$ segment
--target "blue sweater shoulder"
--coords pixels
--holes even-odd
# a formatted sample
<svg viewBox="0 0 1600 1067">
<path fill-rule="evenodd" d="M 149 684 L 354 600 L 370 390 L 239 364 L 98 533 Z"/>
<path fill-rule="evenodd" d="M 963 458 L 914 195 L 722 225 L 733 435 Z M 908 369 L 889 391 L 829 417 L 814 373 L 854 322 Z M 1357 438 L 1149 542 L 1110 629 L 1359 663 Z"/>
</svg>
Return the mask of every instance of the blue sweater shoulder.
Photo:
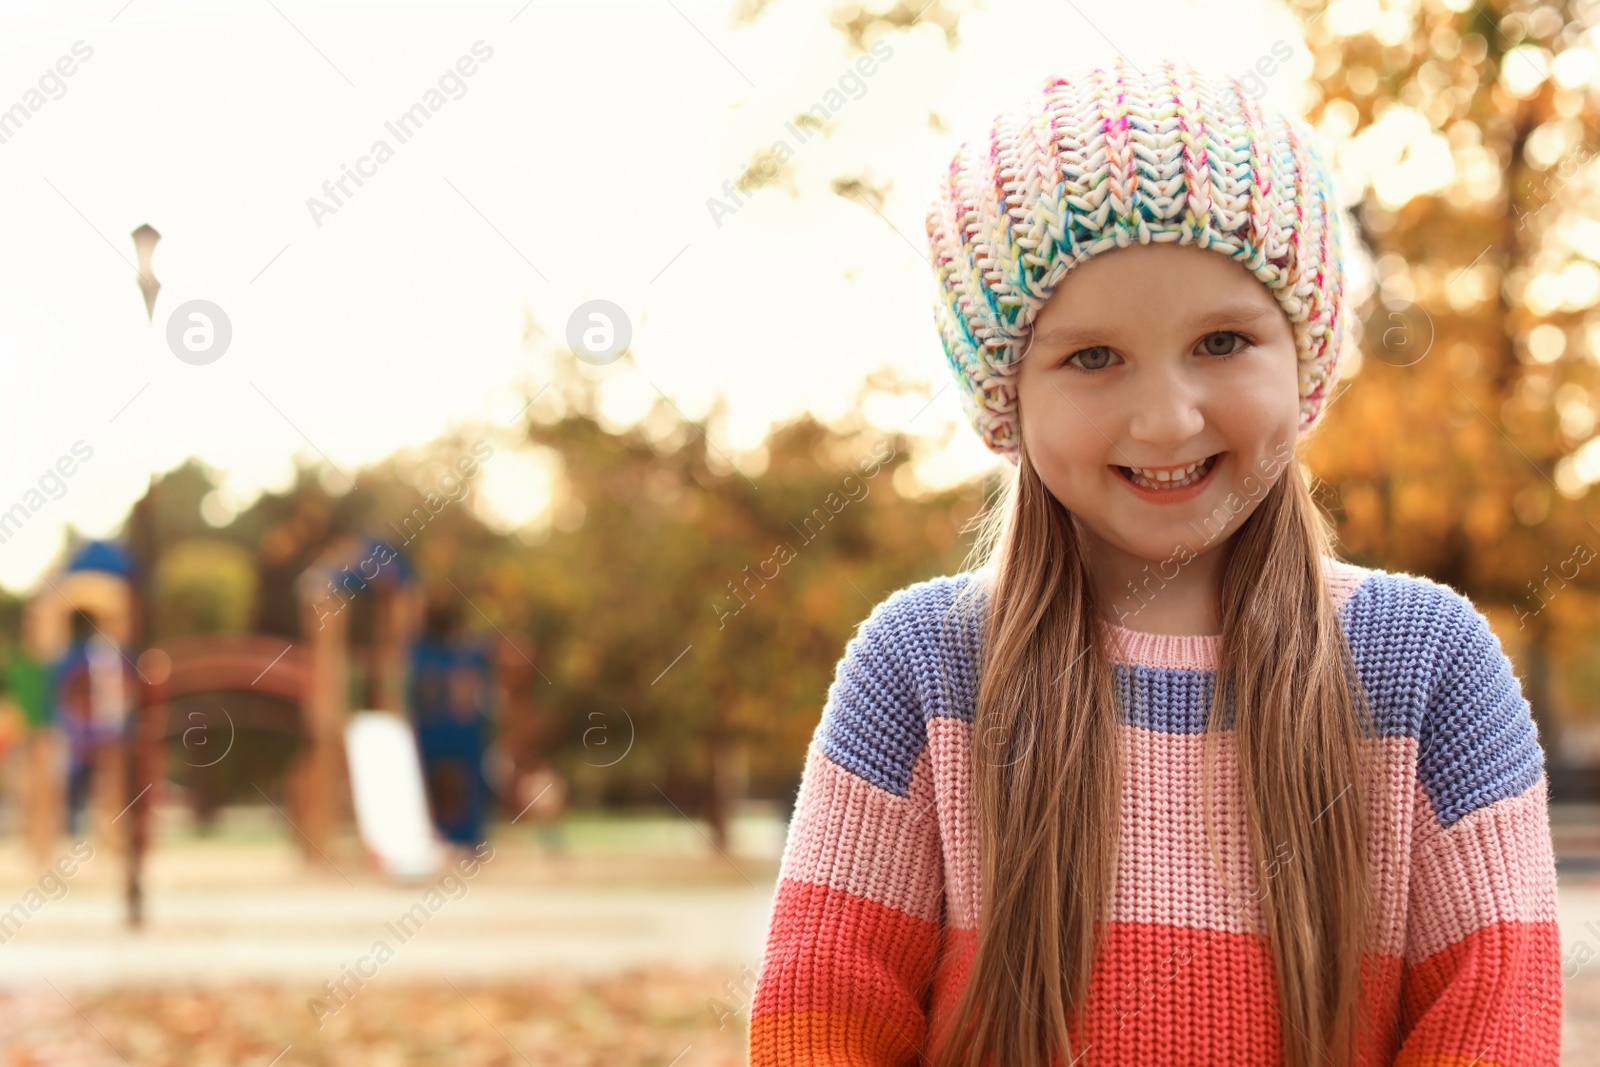
<svg viewBox="0 0 1600 1067">
<path fill-rule="evenodd" d="M 846 770 L 896 795 L 907 796 L 914 764 L 926 743 L 926 720 L 932 716 L 970 717 L 975 704 L 981 642 L 981 601 L 972 598 L 972 571 L 922 580 L 896 591 L 879 603 L 858 627 L 839 662 L 815 740 L 825 755 Z"/>
<path fill-rule="evenodd" d="M 1468 598 L 1451 587 L 1421 576 L 1375 570 L 1356 590 L 1341 610 L 1358 672 L 1372 705 L 1380 733 L 1412 736 L 1417 741 L 1417 773 L 1442 826 L 1448 827 L 1470 812 L 1527 791 L 1544 771 L 1545 762 L 1530 708 L 1510 660 L 1484 613 Z"/>
</svg>

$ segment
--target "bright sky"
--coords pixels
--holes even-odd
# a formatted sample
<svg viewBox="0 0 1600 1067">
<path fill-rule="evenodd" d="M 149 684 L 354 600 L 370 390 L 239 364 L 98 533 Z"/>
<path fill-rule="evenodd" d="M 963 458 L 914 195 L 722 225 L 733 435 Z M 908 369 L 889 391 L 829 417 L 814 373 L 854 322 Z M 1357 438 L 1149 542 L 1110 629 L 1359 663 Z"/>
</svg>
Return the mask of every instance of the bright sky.
<svg viewBox="0 0 1600 1067">
<path fill-rule="evenodd" d="M 347 472 L 460 425 L 508 425 L 537 381 L 538 358 L 523 337 L 529 315 L 557 339 L 580 302 L 603 297 L 625 308 L 633 323 L 636 370 L 618 364 L 607 386 L 607 412 L 635 418 L 660 390 L 693 417 L 721 393 L 731 406 L 724 448 L 751 449 L 771 424 L 810 409 L 826 419 L 842 411 L 864 375 L 886 365 L 930 386 L 927 394 L 872 411 L 875 421 L 951 442 L 918 467 L 925 484 L 950 484 L 996 463 L 966 427 L 952 386 L 909 422 L 949 377 L 932 323 L 921 223 L 930 180 L 958 139 L 1045 74 L 1125 53 L 1141 65 L 1169 54 L 1206 70 L 1241 74 L 1282 39 L 1294 53 L 1268 85 L 1268 96 L 1292 108 L 1311 66 L 1294 17 L 1263 0 L 1150 0 L 1134 6 L 995 0 L 964 18 L 955 51 L 932 24 L 890 36 L 893 54 L 837 116 L 835 129 L 796 148 L 797 196 L 780 186 L 761 190 L 718 226 L 706 204 L 765 147 L 844 76 L 854 58 L 827 19 L 834 0 L 775 0 L 752 27 L 731 26 L 732 0 L 512 0 L 494 5 L 233 0 L 8 0 L 0 9 L 0 112 L 21 101 L 82 40 L 38 111 L 0 145 L 0 194 L 9 210 L 0 256 L 0 357 L 9 409 L 0 423 L 0 511 L 18 501 L 80 440 L 94 454 L 0 551 L 0 585 L 26 589 L 54 557 L 67 522 L 91 534 L 110 533 L 155 473 L 196 455 L 222 474 L 232 507 L 289 482 L 295 457 L 326 458 Z M 534 459 L 501 447 L 485 468 L 482 509 L 506 529 L 528 521 L 546 505 L 547 483 Z M 172 310 L 196 298 L 216 303 L 232 322 L 231 346 L 209 365 L 180 362 L 165 341 Z M 405 143 L 385 129 L 481 41 L 475 73 Z M 333 213 L 314 221 L 306 203 L 383 138 L 394 150 Z M 150 322 L 137 284 L 131 231 L 146 222 L 162 233 L 152 264 L 161 287 Z M 827 188 L 841 174 L 891 187 L 883 218 Z M 929 128 L 933 111 L 952 131 Z"/>
</svg>

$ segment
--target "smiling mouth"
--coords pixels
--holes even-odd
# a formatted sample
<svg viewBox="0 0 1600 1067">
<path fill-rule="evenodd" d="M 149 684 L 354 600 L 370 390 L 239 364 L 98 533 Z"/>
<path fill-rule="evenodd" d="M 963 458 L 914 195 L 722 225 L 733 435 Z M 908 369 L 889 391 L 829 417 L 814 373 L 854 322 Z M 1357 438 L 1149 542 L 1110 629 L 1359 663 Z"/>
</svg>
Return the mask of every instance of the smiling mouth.
<svg viewBox="0 0 1600 1067">
<path fill-rule="evenodd" d="M 1114 465 L 1124 479 L 1142 488 L 1159 491 L 1179 489 L 1193 484 L 1205 478 L 1223 453 L 1219 453 L 1186 467 L 1159 469 L 1136 468 Z"/>
</svg>

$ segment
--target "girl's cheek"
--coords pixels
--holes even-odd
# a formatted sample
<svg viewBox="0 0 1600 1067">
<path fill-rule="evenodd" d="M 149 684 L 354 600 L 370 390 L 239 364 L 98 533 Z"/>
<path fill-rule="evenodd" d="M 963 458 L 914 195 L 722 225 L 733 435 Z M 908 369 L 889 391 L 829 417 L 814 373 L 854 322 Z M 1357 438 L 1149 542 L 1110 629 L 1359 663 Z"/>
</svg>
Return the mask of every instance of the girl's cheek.
<svg viewBox="0 0 1600 1067">
<path fill-rule="evenodd" d="M 1032 463 L 1046 485 L 1063 505 L 1070 507 L 1069 499 L 1080 499 L 1098 493 L 1106 464 L 1117 461 L 1109 440 L 1118 441 L 1123 433 L 1122 415 L 1102 397 L 1093 402 L 1081 396 L 1063 396 L 1071 387 L 1069 382 L 1054 383 L 1046 381 L 1022 382 L 1019 391 L 1022 434 Z"/>
<path fill-rule="evenodd" d="M 1105 446 L 1103 437 L 1097 450 L 1091 442 L 1080 442 L 1076 448 L 1070 447 L 1034 459 L 1035 467 L 1045 485 L 1062 505 L 1069 510 L 1082 513 L 1096 510 L 1094 503 L 1101 495 L 1100 480 L 1103 470 L 1101 455 Z"/>
</svg>

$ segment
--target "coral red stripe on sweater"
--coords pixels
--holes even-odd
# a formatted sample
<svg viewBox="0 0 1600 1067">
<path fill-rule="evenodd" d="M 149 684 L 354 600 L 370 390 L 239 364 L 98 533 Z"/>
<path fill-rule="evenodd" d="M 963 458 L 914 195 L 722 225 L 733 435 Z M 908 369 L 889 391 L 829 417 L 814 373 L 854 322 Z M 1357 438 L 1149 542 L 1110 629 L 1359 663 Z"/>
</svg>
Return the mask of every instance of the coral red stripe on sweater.
<svg viewBox="0 0 1600 1067">
<path fill-rule="evenodd" d="M 1497 922 L 1475 931 L 1416 966 L 1405 969 L 1401 1014 L 1411 1042 L 1433 1054 L 1460 1056 L 1460 1063 L 1505 1064 L 1525 1062 L 1517 1057 L 1531 1035 L 1559 1033 L 1561 1017 L 1561 976 L 1559 970 L 1552 974 L 1547 961 L 1560 955 L 1560 933 L 1555 921 L 1533 923 Z M 1418 1057 L 1397 1059 L 1397 1067 L 1435 1062 Z M 1508 1003 L 1517 1005 L 1512 1011 L 1503 1010 Z"/>
</svg>

